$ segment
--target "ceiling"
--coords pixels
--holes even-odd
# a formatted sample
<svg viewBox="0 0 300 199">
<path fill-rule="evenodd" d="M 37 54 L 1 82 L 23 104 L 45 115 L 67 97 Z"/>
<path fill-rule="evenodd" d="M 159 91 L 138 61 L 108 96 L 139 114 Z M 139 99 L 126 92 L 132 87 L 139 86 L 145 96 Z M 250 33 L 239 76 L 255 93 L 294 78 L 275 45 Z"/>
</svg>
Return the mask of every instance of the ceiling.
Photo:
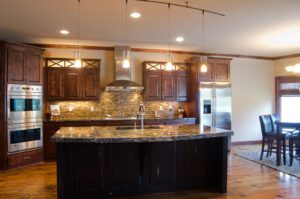
<svg viewBox="0 0 300 199">
<path fill-rule="evenodd" d="M 205 53 L 218 53 L 263 56 L 268 56 L 272 57 L 300 53 L 300 0 L 295 0 L 190 0 L 188 5 L 223 13 L 225 17 L 209 14 L 205 14 Z M 77 0 L 0 0 L 0 38 L 19 42 L 34 43 L 69 44 L 76 44 L 77 31 Z M 81 0 L 80 7 L 80 43 L 86 45 L 99 45 L 103 46 L 124 45 L 125 25 L 125 0 Z M 167 20 L 168 12 L 167 6 L 129 0 L 129 11 L 139 11 L 143 16 L 139 19 L 128 18 L 128 42 L 131 47 L 144 48 L 168 48 L 168 37 Z M 183 8 L 171 7 L 171 28 L 172 50 L 202 51 L 202 12 Z M 161 0 L 162 1 L 183 4 L 188 0 Z M 68 29 L 71 34 L 64 36 L 59 34 L 60 29 Z M 179 35 L 186 39 L 180 44 L 174 40 Z"/>
</svg>

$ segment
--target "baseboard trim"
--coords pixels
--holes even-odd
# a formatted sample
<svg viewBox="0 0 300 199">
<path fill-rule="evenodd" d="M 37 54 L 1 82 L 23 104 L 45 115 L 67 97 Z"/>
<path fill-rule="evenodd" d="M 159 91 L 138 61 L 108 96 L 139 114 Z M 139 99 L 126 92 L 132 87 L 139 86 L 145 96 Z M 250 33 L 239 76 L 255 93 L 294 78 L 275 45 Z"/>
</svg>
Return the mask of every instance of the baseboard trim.
<svg viewBox="0 0 300 199">
<path fill-rule="evenodd" d="M 254 141 L 246 141 L 236 142 L 232 142 L 233 147 L 234 146 L 239 145 L 249 145 L 260 144 L 263 142 L 260 140 L 256 140 Z"/>
</svg>

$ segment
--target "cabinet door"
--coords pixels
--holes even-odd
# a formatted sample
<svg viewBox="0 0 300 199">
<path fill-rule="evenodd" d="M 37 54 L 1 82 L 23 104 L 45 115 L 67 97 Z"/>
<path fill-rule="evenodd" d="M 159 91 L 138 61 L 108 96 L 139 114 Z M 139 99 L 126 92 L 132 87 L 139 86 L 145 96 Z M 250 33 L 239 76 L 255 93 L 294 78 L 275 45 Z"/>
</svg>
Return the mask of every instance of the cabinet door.
<svg viewBox="0 0 300 199">
<path fill-rule="evenodd" d="M 38 50 L 31 50 L 31 49 L 27 51 L 26 56 L 26 73 L 27 83 L 32 84 L 42 84 L 42 68 L 41 64 L 42 52 Z"/>
<path fill-rule="evenodd" d="M 160 143 L 155 143 L 151 144 L 150 143 L 151 147 L 150 159 L 151 157 L 150 166 L 150 178 L 151 186 L 159 185 L 161 187 L 165 185 L 166 186 L 171 186 L 175 184 L 176 180 L 176 143 L 174 142 L 162 142 Z"/>
<path fill-rule="evenodd" d="M 207 157 L 206 146 L 206 142 L 202 140 L 196 140 L 194 141 L 182 141 L 177 143 L 177 166 L 178 182 L 181 184 L 189 184 L 198 183 L 206 179 L 206 173 L 207 169 L 205 165 L 206 165 Z"/>
<path fill-rule="evenodd" d="M 95 198 L 94 196 L 98 193 L 99 195 L 102 187 L 102 160 L 103 154 L 102 149 L 102 145 L 87 143 L 89 144 L 85 144 L 79 143 L 81 144 L 72 144 L 73 155 L 72 168 L 66 168 L 69 169 L 73 169 L 72 175 L 73 181 L 73 194 L 72 198 Z M 83 172 L 87 170 L 89 172 Z"/>
<path fill-rule="evenodd" d="M 225 61 L 215 61 L 215 62 L 212 69 L 212 75 L 214 80 L 217 81 L 228 81 L 230 79 L 229 76 L 229 63 Z"/>
<path fill-rule="evenodd" d="M 145 78 L 144 82 L 145 88 L 145 99 L 148 100 L 161 100 L 161 72 L 159 71 L 147 71 L 145 74 Z"/>
<path fill-rule="evenodd" d="M 162 71 L 162 100 L 176 100 L 176 81 L 175 83 L 176 76 L 174 72 L 168 72 L 164 71 L 163 73 Z"/>
<path fill-rule="evenodd" d="M 188 101 L 189 97 L 190 79 L 189 73 L 185 72 L 178 72 L 176 76 L 176 89 L 177 93 L 176 95 L 177 97 L 177 101 Z"/>
<path fill-rule="evenodd" d="M 83 99 L 91 99 L 89 100 L 95 99 L 99 99 L 99 81 L 100 77 L 99 70 L 90 70 L 88 69 L 83 71 L 82 82 L 83 86 L 82 87 Z"/>
<path fill-rule="evenodd" d="M 111 144 L 111 170 L 112 178 L 111 176 L 112 184 L 112 194 L 115 194 L 113 190 L 118 191 L 135 190 L 142 185 L 142 174 L 141 159 L 142 157 L 140 151 L 140 144 L 123 144 L 120 143 L 116 144 Z"/>
<path fill-rule="evenodd" d="M 202 81 L 210 81 L 214 80 L 212 78 L 212 67 L 213 63 L 209 60 L 207 62 L 207 72 L 201 72 L 201 69 L 202 63 L 199 62 L 198 65 L 198 72 L 199 80 Z"/>
<path fill-rule="evenodd" d="M 46 84 L 47 88 L 47 96 L 48 100 L 54 100 L 63 99 L 64 97 L 64 79 L 65 71 L 64 69 L 56 68 L 48 68 L 47 71 L 47 80 Z"/>
<path fill-rule="evenodd" d="M 69 100 L 75 99 L 79 99 L 82 97 L 81 90 L 81 73 L 79 69 L 69 69 L 66 71 L 65 80 L 66 80 L 64 85 L 65 89 L 65 99 L 71 99 Z"/>
<path fill-rule="evenodd" d="M 9 45 L 7 50 L 8 68 L 8 83 L 22 84 L 26 83 L 26 77 L 25 61 L 26 63 L 25 56 L 25 50 L 24 48 L 12 45 Z"/>
</svg>

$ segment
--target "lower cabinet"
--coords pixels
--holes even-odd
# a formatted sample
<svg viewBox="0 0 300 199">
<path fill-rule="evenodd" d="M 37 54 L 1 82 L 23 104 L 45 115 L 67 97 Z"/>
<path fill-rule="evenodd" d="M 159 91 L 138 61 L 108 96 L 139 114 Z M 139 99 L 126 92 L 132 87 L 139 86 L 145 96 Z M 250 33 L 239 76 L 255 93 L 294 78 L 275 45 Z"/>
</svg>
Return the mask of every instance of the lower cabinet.
<svg viewBox="0 0 300 199">
<path fill-rule="evenodd" d="M 141 168 L 142 163 L 144 158 L 141 153 L 139 144 L 125 144 L 119 143 L 121 144 L 111 144 L 111 149 L 110 154 L 107 154 L 111 157 L 110 166 L 108 163 L 106 169 L 110 170 L 111 174 L 111 190 L 110 195 L 114 194 L 118 194 L 124 192 L 132 190 L 136 190 L 142 186 L 142 178 L 141 180 L 143 168 Z"/>
<path fill-rule="evenodd" d="M 158 143 L 149 144 L 150 146 L 150 180 L 149 184 L 154 188 L 156 187 L 161 189 L 168 186 L 175 186 L 176 182 L 176 143 L 174 142 L 156 142 Z"/>
<path fill-rule="evenodd" d="M 178 172 L 177 174 L 178 180 L 178 184 L 181 185 L 196 185 L 200 183 L 205 183 L 201 181 L 206 178 L 205 177 L 207 172 L 206 164 L 203 164 L 203 160 L 205 160 L 207 155 L 206 142 L 202 140 L 198 140 L 200 141 L 182 141 L 177 143 L 177 168 Z"/>
<path fill-rule="evenodd" d="M 196 140 L 144 143 L 115 143 L 111 144 L 83 143 L 57 143 L 58 198 L 101 198 L 123 196 L 137 194 L 164 192 L 200 188 L 212 188 L 220 192 L 225 193 L 227 189 L 227 138 L 213 138 Z"/>
</svg>

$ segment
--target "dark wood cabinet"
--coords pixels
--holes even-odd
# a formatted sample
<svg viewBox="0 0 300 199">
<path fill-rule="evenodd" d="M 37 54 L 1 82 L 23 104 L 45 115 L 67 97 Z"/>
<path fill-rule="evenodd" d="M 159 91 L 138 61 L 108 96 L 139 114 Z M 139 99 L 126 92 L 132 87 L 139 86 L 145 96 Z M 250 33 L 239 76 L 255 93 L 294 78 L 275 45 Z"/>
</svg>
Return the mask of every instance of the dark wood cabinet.
<svg viewBox="0 0 300 199">
<path fill-rule="evenodd" d="M 199 80 L 204 81 L 211 81 L 213 80 L 212 75 L 212 67 L 213 63 L 209 60 L 208 60 L 206 65 L 207 67 L 207 72 L 201 72 L 202 63 L 198 63 L 198 67 L 197 65 L 199 73 L 198 76 Z"/>
<path fill-rule="evenodd" d="M 223 193 L 227 193 L 227 137 L 215 137 L 196 140 L 161 142 L 125 143 L 56 143 L 58 151 L 57 165 L 58 177 L 58 198 L 106 198 L 151 193 L 176 191 L 194 189 L 214 190 Z"/>
<path fill-rule="evenodd" d="M 43 50 L 34 48 L 35 47 L 30 47 L 22 45 L 14 44 L 8 44 L 7 47 L 7 55 L 8 77 L 8 83 L 19 84 L 33 84 L 38 85 L 42 84 L 42 71 L 43 69 L 41 63 L 42 56 Z"/>
<path fill-rule="evenodd" d="M 191 70 L 196 72 L 196 81 L 230 81 L 230 63 L 231 59 L 225 58 L 218 58 L 208 57 L 207 62 L 207 72 L 201 72 L 201 67 L 202 65 L 200 57 L 193 57 L 188 59 L 187 58 L 186 62 L 191 64 L 191 68 L 192 67 L 196 68 L 196 70 Z"/>
<path fill-rule="evenodd" d="M 99 71 L 86 69 L 86 70 L 83 71 L 82 84 L 82 94 L 84 99 L 93 99 L 98 98 L 99 94 L 99 90 L 100 90 L 99 86 L 100 78 Z"/>
<path fill-rule="evenodd" d="M 70 59 L 48 58 L 46 60 L 47 65 L 46 70 L 46 78 L 47 92 L 46 90 L 48 100 L 99 100 L 100 80 L 100 60 L 92 60 L 90 59 L 82 61 L 88 63 L 95 63 L 90 67 L 79 68 L 67 67 L 61 67 L 74 62 Z"/>
<path fill-rule="evenodd" d="M 42 85 L 42 73 L 43 69 L 42 64 L 42 57 L 44 50 L 39 48 L 17 43 L 1 40 L 0 43 L 0 112 L 0 170 L 3 170 L 16 167 L 23 166 L 43 160 L 43 150 L 41 149 L 11 154 L 8 153 L 7 124 L 7 109 L 8 105 L 7 96 L 7 88 L 8 84 L 35 85 Z"/>
<path fill-rule="evenodd" d="M 228 81 L 230 78 L 229 74 L 230 70 L 230 66 L 228 61 L 220 60 L 215 60 L 214 63 L 212 70 L 212 75 L 214 80 L 217 81 Z"/>
<path fill-rule="evenodd" d="M 74 194 L 72 198 L 85 197 L 89 198 L 90 195 L 94 195 L 98 193 L 99 188 L 102 188 L 103 175 L 101 171 L 103 170 L 102 159 L 103 155 L 103 151 L 102 146 L 95 144 L 75 144 L 72 146 L 73 154 L 73 170 L 74 182 L 73 186 Z M 88 171 L 90 172 L 80 172 L 84 170 Z M 85 192 L 84 196 L 81 192 Z"/>
<path fill-rule="evenodd" d="M 143 62 L 144 68 L 144 96 L 145 100 L 149 100 L 150 101 L 154 100 L 177 101 L 188 101 L 190 96 L 190 92 L 189 88 L 190 82 L 190 66 L 184 63 L 174 63 L 175 69 L 171 71 L 165 71 L 165 64 L 167 63 L 161 62 Z"/>
<path fill-rule="evenodd" d="M 161 91 L 162 93 L 161 84 L 162 79 L 161 75 L 161 71 L 146 71 L 144 77 L 144 85 L 145 89 L 144 93 L 145 99 L 150 100 L 161 100 L 162 96 Z"/>
<path fill-rule="evenodd" d="M 27 57 L 26 64 L 26 73 L 27 83 L 30 84 L 42 84 L 43 80 L 43 68 L 41 62 L 42 64 L 42 52 L 39 50 L 33 49 L 29 49 L 26 53 L 26 59 Z"/>
<path fill-rule="evenodd" d="M 65 77 L 64 75 L 65 71 L 64 69 L 56 68 L 47 68 L 46 71 L 47 75 L 46 80 L 47 81 L 46 84 L 45 83 L 47 90 L 46 88 L 47 99 L 59 100 L 64 99 L 65 96 L 64 91 L 65 87 L 64 86 Z"/>
<path fill-rule="evenodd" d="M 111 144 L 111 164 L 109 168 L 111 168 L 111 181 L 112 193 L 113 195 L 118 193 L 118 192 L 122 192 L 131 190 L 135 190 L 142 186 L 142 172 L 143 168 L 142 167 L 143 157 L 140 153 L 140 144 L 129 144 L 123 143 L 125 144 L 119 143 L 121 144 Z M 115 193 L 116 189 L 117 193 Z"/>
<path fill-rule="evenodd" d="M 189 184 L 198 183 L 202 180 L 200 179 L 205 179 L 207 169 L 205 164 L 203 164 L 203 160 L 206 159 L 206 142 L 202 140 L 196 140 L 192 141 L 184 141 L 177 143 L 178 151 L 177 157 L 178 173 L 178 177 L 182 183 L 187 183 Z"/>
<path fill-rule="evenodd" d="M 81 76 L 81 70 L 77 69 L 67 69 L 65 75 L 65 81 L 64 85 L 65 89 L 65 98 L 71 100 L 81 99 L 82 97 L 82 93 L 81 84 L 83 79 Z"/>
<path fill-rule="evenodd" d="M 154 143 L 150 144 L 150 151 L 151 149 L 150 158 L 151 158 L 150 163 L 150 175 L 151 173 L 150 180 L 151 186 L 153 187 L 160 186 L 158 187 L 165 186 L 170 186 L 174 185 L 175 187 L 176 177 L 176 143 L 174 142 L 157 142 L 159 143 Z"/>
<path fill-rule="evenodd" d="M 176 73 L 171 72 L 167 71 L 163 71 L 162 74 L 162 100 L 176 100 Z"/>
<path fill-rule="evenodd" d="M 8 166 L 9 168 L 13 168 L 30 164 L 38 162 L 43 160 L 43 150 L 41 149 L 37 149 L 39 150 L 27 151 L 25 152 L 8 155 Z"/>
<path fill-rule="evenodd" d="M 177 72 L 176 75 L 176 93 L 177 101 L 188 101 L 190 97 L 190 77 L 189 72 L 185 72 L 186 71 L 182 72 Z"/>
<path fill-rule="evenodd" d="M 7 52 L 8 66 L 8 83 L 22 84 L 26 82 L 26 78 L 25 59 L 25 48 L 13 45 L 12 45 L 7 47 L 8 48 Z"/>
</svg>

